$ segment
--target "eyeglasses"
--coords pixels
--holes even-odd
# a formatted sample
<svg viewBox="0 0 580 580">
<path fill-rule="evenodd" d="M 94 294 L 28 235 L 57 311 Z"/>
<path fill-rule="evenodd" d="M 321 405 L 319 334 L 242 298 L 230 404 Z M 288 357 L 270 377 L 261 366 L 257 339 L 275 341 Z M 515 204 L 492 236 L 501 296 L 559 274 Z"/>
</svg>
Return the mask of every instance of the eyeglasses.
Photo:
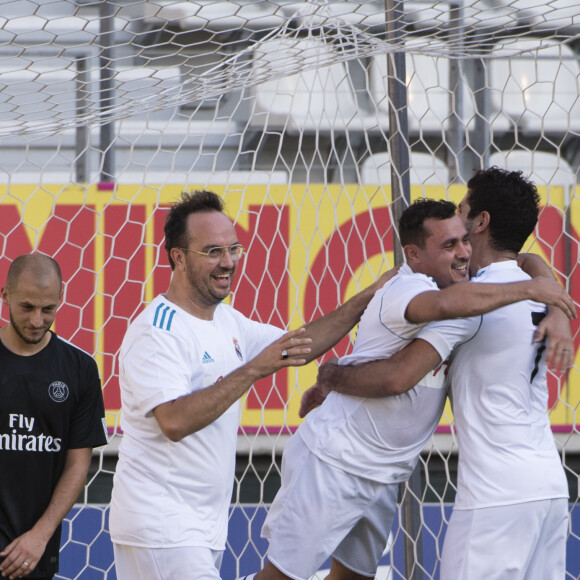
<svg viewBox="0 0 580 580">
<path fill-rule="evenodd" d="M 245 253 L 245 249 L 243 245 L 239 244 L 235 244 L 230 246 L 213 247 L 206 251 L 201 251 L 183 248 L 177 248 L 186 252 L 193 252 L 206 257 L 211 262 L 218 262 L 222 260 L 225 255 L 226 251 L 229 253 L 230 258 L 234 261 L 238 261 Z"/>
</svg>

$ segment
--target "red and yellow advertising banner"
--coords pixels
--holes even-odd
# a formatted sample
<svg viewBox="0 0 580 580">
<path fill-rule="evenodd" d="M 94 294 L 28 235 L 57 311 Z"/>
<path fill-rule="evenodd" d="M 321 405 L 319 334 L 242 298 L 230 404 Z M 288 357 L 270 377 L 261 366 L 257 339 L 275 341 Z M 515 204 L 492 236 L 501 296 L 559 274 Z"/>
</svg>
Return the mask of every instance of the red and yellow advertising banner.
<svg viewBox="0 0 580 580">
<path fill-rule="evenodd" d="M 66 285 L 64 302 L 56 318 L 54 331 L 94 355 L 101 369 L 109 427 L 117 427 L 120 402 L 116 354 L 129 323 L 156 294 L 166 291 L 171 274 L 163 244 L 163 227 L 166 209 L 180 197 L 181 186 L 118 185 L 114 191 L 101 191 L 97 186 L 31 185 L 0 186 L 0 233 L 1 237 L 0 280 L 3 284 L 9 264 L 19 254 L 37 251 L 53 256 L 61 266 Z M 394 233 L 389 205 L 390 187 L 288 184 L 284 185 L 212 186 L 212 190 L 224 197 L 229 214 L 235 222 L 239 239 L 248 251 L 238 271 L 238 279 L 230 299 L 233 305 L 249 317 L 290 329 L 330 311 L 370 283 L 384 270 L 393 266 Z M 524 248 L 543 255 L 580 305 L 580 269 L 578 265 L 579 200 L 575 197 L 570 201 L 569 225 L 563 208 L 568 204 L 563 188 L 551 187 L 549 191 L 540 188 L 544 205 L 536 234 Z M 246 431 L 288 432 L 299 424 L 298 411 L 301 393 L 316 380 L 316 363 L 301 368 L 289 369 L 257 383 L 245 400 L 241 424 Z M 580 396 L 580 380 L 576 367 L 565 379 L 549 375 L 551 419 L 554 430 L 570 430 L 574 424 L 575 408 Z M 423 195 L 460 201 L 465 191 L 463 186 L 412 187 L 412 199 Z M 340 342 L 331 354 L 342 355 L 351 347 L 352 335 Z M 440 427 L 444 430 L 451 414 L 448 408 Z M 573 329 L 576 337 L 578 325 L 574 320 Z"/>
</svg>

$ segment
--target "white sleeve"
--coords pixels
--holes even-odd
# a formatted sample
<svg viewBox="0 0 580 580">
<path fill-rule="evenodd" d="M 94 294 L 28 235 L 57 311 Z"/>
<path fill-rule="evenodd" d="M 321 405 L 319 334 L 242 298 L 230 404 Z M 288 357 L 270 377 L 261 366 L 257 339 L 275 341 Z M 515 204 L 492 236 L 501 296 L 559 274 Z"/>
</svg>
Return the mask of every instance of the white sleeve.
<svg viewBox="0 0 580 580">
<path fill-rule="evenodd" d="M 153 327 L 136 338 L 121 362 L 125 378 L 129 388 L 133 394 L 136 405 L 141 409 L 142 413 L 146 415 L 159 405 L 176 399 L 191 392 L 191 373 L 192 363 L 189 345 L 180 336 Z M 199 390 L 207 386 L 201 382 L 203 378 L 200 374 Z"/>
<path fill-rule="evenodd" d="M 477 317 L 453 319 L 428 323 L 415 337 L 424 340 L 433 346 L 440 356 L 442 361 L 445 361 L 455 347 L 472 339 L 478 332 L 483 319 L 481 315 Z"/>
<path fill-rule="evenodd" d="M 416 331 L 419 325 L 409 323 L 405 317 L 407 308 L 412 300 L 420 294 L 430 291 L 438 291 L 437 286 L 426 276 L 414 275 L 416 276 L 403 276 L 398 279 L 394 279 L 392 283 L 387 285 L 377 293 L 377 297 L 380 302 L 380 310 L 379 315 L 381 324 L 390 331 L 405 338 L 412 338 Z"/>
</svg>

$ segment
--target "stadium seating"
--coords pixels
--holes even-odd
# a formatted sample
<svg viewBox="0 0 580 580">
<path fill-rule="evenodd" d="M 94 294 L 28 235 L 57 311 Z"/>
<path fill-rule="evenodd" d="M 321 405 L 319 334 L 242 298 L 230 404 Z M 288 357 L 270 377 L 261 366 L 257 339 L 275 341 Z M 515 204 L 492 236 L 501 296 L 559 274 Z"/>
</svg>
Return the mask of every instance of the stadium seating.
<svg viewBox="0 0 580 580">
<path fill-rule="evenodd" d="M 529 0 L 496 0 L 497 6 L 502 8 L 507 7 L 516 12 L 521 20 L 525 21 L 527 25 L 532 26 L 535 30 L 542 31 L 551 31 L 557 28 L 567 28 L 580 30 L 580 13 L 577 0 L 551 0 L 548 2 L 531 2 Z"/>
<path fill-rule="evenodd" d="M 371 130 L 387 126 L 387 117 L 365 113 L 358 107 L 350 77 L 344 63 L 336 63 L 317 69 L 335 57 L 334 49 L 323 41 L 315 38 L 293 39 L 279 38 L 265 41 L 256 48 L 253 60 L 253 75 L 258 84 L 252 87 L 251 94 L 253 98 L 250 124 L 252 128 L 284 129 L 291 133 L 322 131 Z M 260 76 L 280 70 L 280 79 L 259 84 Z M 312 64 L 312 68 L 296 74 L 287 74 L 297 69 L 300 63 Z"/>
<path fill-rule="evenodd" d="M 570 165 L 561 157 L 553 153 L 542 151 L 512 150 L 505 152 L 495 152 L 490 157 L 490 164 L 513 171 L 520 170 L 533 181 L 536 185 L 559 186 L 564 188 L 565 204 L 569 203 L 571 193 L 576 184 L 576 177 Z"/>
<path fill-rule="evenodd" d="M 443 57 L 408 54 L 406 60 L 406 79 L 408 90 L 408 119 L 409 133 L 414 134 L 425 133 L 440 134 L 444 129 L 448 128 L 452 109 L 451 105 L 453 97 L 450 87 L 449 78 L 449 60 Z M 383 114 L 388 114 L 388 94 L 387 57 L 381 55 L 373 58 L 370 71 L 370 84 L 373 101 Z M 473 103 L 469 94 L 468 87 L 464 84 L 463 88 L 464 106 L 463 118 L 466 122 L 473 117 Z"/>
<path fill-rule="evenodd" d="M 0 70 L 0 83 L 4 88 L 0 93 L 0 112 L 2 116 L 0 127 L 7 127 L 14 121 L 12 111 L 18 110 L 19 115 L 26 114 L 25 122 L 32 127 L 35 122 L 68 125 L 74 124 L 81 105 L 94 112 L 99 108 L 99 76 L 97 70 L 88 71 L 84 77 L 75 66 L 63 59 L 40 59 L 32 64 L 20 58 L 5 59 Z M 159 68 L 126 66 L 115 66 L 112 75 L 112 82 L 115 93 L 109 105 L 119 108 L 125 107 L 141 113 L 147 109 L 148 100 L 153 99 L 157 101 L 163 96 L 169 103 L 176 102 L 181 86 L 180 67 Z M 156 118 L 167 117 L 168 112 L 162 111 L 156 114 Z M 139 99 L 135 99 L 135 94 L 139 94 Z"/>
<path fill-rule="evenodd" d="M 410 183 L 413 185 L 444 185 L 448 183 L 448 170 L 446 165 L 443 161 L 432 154 L 412 152 L 410 158 Z M 370 184 L 391 185 L 391 168 L 390 159 L 388 153 L 376 153 L 364 159 L 360 169 L 361 177 L 363 184 Z"/>
<path fill-rule="evenodd" d="M 534 51 L 538 46 L 538 40 L 518 40 L 495 52 L 490 64 L 491 96 L 494 108 L 520 131 L 532 134 L 540 134 L 561 133 L 569 130 L 580 132 L 580 107 L 579 90 L 580 68 L 576 55 L 568 45 L 544 42 L 536 59 Z"/>
<path fill-rule="evenodd" d="M 503 5 L 496 0 L 461 0 L 456 6 L 462 5 L 464 25 L 470 31 L 501 27 L 513 27 L 517 20 L 517 12 L 508 5 Z M 431 30 L 437 28 L 448 28 L 452 20 L 456 19 L 457 15 L 451 13 L 451 2 L 436 2 L 425 0 L 413 0 L 404 2 L 404 9 L 407 21 L 417 28 Z"/>
<path fill-rule="evenodd" d="M 145 1 L 143 5 L 145 23 L 151 26 L 166 26 L 188 31 L 206 30 L 210 32 L 225 32 L 243 29 L 248 30 L 262 30 L 274 28 L 281 25 L 288 20 L 286 16 L 275 3 L 254 3 L 240 4 L 222 0 L 210 0 L 194 2 L 167 2 L 159 1 Z"/>
</svg>

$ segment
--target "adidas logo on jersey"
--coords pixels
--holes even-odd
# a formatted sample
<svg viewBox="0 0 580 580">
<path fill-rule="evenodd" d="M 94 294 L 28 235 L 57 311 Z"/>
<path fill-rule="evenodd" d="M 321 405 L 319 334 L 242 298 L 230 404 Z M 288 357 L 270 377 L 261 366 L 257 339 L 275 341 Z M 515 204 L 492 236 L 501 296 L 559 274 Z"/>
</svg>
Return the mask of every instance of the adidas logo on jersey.
<svg viewBox="0 0 580 580">
<path fill-rule="evenodd" d="M 202 364 L 206 364 L 215 362 L 213 358 L 211 357 L 207 351 L 205 351 L 202 360 Z"/>
</svg>

